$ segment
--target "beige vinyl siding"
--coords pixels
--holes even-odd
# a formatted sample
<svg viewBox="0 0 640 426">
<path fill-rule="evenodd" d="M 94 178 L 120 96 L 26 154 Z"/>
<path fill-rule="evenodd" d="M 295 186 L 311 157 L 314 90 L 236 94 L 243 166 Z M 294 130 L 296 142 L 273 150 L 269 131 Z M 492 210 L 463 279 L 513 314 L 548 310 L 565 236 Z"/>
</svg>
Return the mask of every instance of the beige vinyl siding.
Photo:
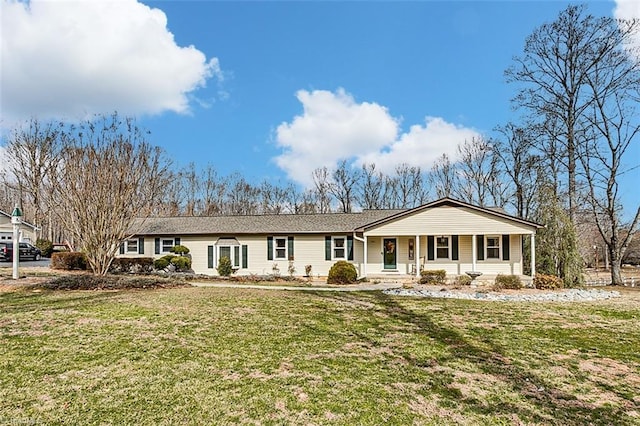
<svg viewBox="0 0 640 426">
<path fill-rule="evenodd" d="M 418 234 L 425 235 L 450 235 L 454 234 L 461 235 L 466 234 L 470 235 L 477 234 L 528 234 L 533 232 L 534 228 L 514 221 L 466 208 L 458 207 L 442 206 L 434 209 L 427 209 L 391 222 L 380 225 L 366 231 L 367 236 L 412 235 Z"/>
<path fill-rule="evenodd" d="M 295 268 L 294 276 L 301 276 L 305 274 L 305 265 L 312 265 L 312 276 L 326 276 L 335 260 L 325 261 L 325 235 L 309 234 L 300 235 L 292 234 L 278 234 L 273 237 L 294 237 L 294 257 L 293 264 Z M 224 237 L 235 237 L 241 245 L 247 245 L 248 255 L 248 268 L 241 268 L 236 271 L 236 275 L 247 275 L 252 274 L 263 275 L 272 274 L 274 263 L 278 267 L 280 275 L 289 275 L 288 269 L 289 265 L 289 260 L 267 260 L 267 235 L 224 235 Z M 221 235 L 207 235 L 205 236 L 180 236 L 181 244 L 189 248 L 192 259 L 192 268 L 196 274 L 217 275 L 217 269 L 208 267 L 208 246 L 214 245 Z M 119 255 L 123 257 L 149 257 L 158 258 L 162 255 L 154 255 L 154 244 L 155 236 L 145 236 L 145 255 Z M 359 272 L 362 267 L 363 247 L 362 243 L 354 238 L 354 264 Z M 339 234 L 338 236 L 345 236 L 349 234 Z"/>
</svg>

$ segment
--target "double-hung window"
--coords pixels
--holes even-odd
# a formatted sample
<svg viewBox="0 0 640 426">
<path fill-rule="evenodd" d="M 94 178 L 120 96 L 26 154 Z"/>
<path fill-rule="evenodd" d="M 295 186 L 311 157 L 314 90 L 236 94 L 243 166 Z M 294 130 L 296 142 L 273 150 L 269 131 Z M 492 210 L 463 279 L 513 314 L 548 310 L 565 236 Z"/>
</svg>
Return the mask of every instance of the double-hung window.
<svg viewBox="0 0 640 426">
<path fill-rule="evenodd" d="M 486 236 L 486 259 L 500 259 L 500 242 L 501 236 Z"/>
<path fill-rule="evenodd" d="M 346 257 L 346 237 L 334 237 L 333 240 L 333 258 L 336 259 L 345 259 Z"/>
<path fill-rule="evenodd" d="M 288 260 L 287 251 L 287 237 L 274 237 L 274 258 L 280 260 Z"/>
<path fill-rule="evenodd" d="M 450 245 L 450 240 L 449 236 L 437 236 L 436 239 L 436 259 L 449 259 L 450 257 L 449 251 Z"/>
<path fill-rule="evenodd" d="M 132 253 L 137 254 L 139 253 L 139 249 L 138 245 L 139 243 L 138 239 L 130 239 L 125 241 L 125 253 L 130 254 Z"/>
</svg>

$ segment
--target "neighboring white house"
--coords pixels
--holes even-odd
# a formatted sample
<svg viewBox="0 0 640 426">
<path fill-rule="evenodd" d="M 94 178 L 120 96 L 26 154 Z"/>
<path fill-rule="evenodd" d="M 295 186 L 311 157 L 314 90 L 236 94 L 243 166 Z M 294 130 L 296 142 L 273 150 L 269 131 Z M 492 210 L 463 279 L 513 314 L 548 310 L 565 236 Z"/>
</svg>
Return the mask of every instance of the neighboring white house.
<svg viewBox="0 0 640 426">
<path fill-rule="evenodd" d="M 120 256 L 141 256 L 157 258 L 167 254 L 172 246 L 182 244 L 191 250 L 193 271 L 200 274 L 217 275 L 217 262 L 223 256 L 229 257 L 237 274 L 270 274 L 277 270 L 280 274 L 287 275 L 291 265 L 295 268 L 295 275 L 305 275 L 305 266 L 311 265 L 313 275 L 325 276 L 336 261 L 347 260 L 355 265 L 361 277 L 396 275 L 418 275 L 421 269 L 445 269 L 449 275 L 462 275 L 473 270 L 487 275 L 506 274 L 523 275 L 523 238 L 529 238 L 532 249 L 531 270 L 535 273 L 535 233 L 542 225 L 509 215 L 501 209 L 483 208 L 448 198 L 444 198 L 412 209 L 400 210 L 367 210 L 357 213 L 333 213 L 327 214 L 149 218 L 140 222 L 133 238 L 126 240 L 121 247 Z"/>
<path fill-rule="evenodd" d="M 0 242 L 12 241 L 13 237 L 13 226 L 11 222 L 11 216 L 12 215 L 0 210 Z M 20 237 L 19 242 L 26 242 L 35 243 L 37 227 L 27 222 L 21 222 L 19 233 Z"/>
</svg>

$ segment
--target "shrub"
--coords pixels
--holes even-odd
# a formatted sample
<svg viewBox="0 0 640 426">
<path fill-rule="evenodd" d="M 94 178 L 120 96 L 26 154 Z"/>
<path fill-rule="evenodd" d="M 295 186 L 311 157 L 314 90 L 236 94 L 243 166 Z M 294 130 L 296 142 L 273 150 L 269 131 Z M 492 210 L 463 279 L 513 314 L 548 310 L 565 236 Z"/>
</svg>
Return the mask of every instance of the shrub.
<svg viewBox="0 0 640 426">
<path fill-rule="evenodd" d="M 171 264 L 175 266 L 176 270 L 176 271 L 185 272 L 190 271 L 192 263 L 191 259 L 185 256 L 175 256 L 170 260 Z"/>
<path fill-rule="evenodd" d="M 328 274 L 327 283 L 330 284 L 349 284 L 357 282 L 357 273 L 356 269 L 354 265 L 346 261 L 338 261 L 331 267 Z"/>
<path fill-rule="evenodd" d="M 75 274 L 67 276 L 61 276 L 42 283 L 35 284 L 29 287 L 33 289 L 60 290 L 85 290 L 114 289 L 143 289 L 160 288 L 181 287 L 190 286 L 186 282 L 176 280 L 175 278 L 153 277 L 134 277 L 113 275 L 101 276 L 86 274 Z"/>
<path fill-rule="evenodd" d="M 420 272 L 421 277 L 418 283 L 423 284 L 445 284 L 446 280 L 446 270 L 424 270 Z"/>
<path fill-rule="evenodd" d="M 154 260 L 149 257 L 122 257 L 120 258 L 115 258 L 112 262 L 110 267 L 109 272 L 118 273 L 118 272 L 125 273 L 147 273 L 152 271 L 154 266 Z"/>
<path fill-rule="evenodd" d="M 305 265 L 305 275 L 306 277 L 310 277 L 312 273 L 312 265 Z"/>
<path fill-rule="evenodd" d="M 174 245 L 170 250 L 171 253 L 175 253 L 175 254 L 183 256 L 189 253 L 190 251 L 190 249 L 185 246 L 181 245 Z"/>
<path fill-rule="evenodd" d="M 162 270 L 166 269 L 171 262 L 171 259 L 175 256 L 173 255 L 167 255 L 155 260 L 154 259 L 153 265 L 154 269 L 158 270 Z"/>
<path fill-rule="evenodd" d="M 80 252 L 59 252 L 57 253 L 53 253 L 51 257 L 51 269 L 70 270 L 87 270 L 87 260 L 85 254 Z"/>
<path fill-rule="evenodd" d="M 562 279 L 554 275 L 536 274 L 533 281 L 534 287 L 537 289 L 559 289 L 564 287 L 564 283 Z"/>
<path fill-rule="evenodd" d="M 507 275 L 499 274 L 496 276 L 494 288 L 497 290 L 504 289 L 511 289 L 518 290 L 522 288 L 523 286 L 522 282 L 519 276 L 515 275 Z"/>
<path fill-rule="evenodd" d="M 466 275 L 459 275 L 455 277 L 453 284 L 457 286 L 467 286 L 471 285 L 472 279 L 470 276 Z"/>
<path fill-rule="evenodd" d="M 43 257 L 51 257 L 51 256 L 53 252 L 53 244 L 51 241 L 44 239 L 37 239 L 35 245 L 37 248 L 41 250 L 41 253 Z"/>
<path fill-rule="evenodd" d="M 226 256 L 222 256 L 219 261 L 218 263 L 217 270 L 219 275 L 227 277 L 231 275 L 233 271 L 232 266 L 232 264 L 230 258 Z"/>
</svg>

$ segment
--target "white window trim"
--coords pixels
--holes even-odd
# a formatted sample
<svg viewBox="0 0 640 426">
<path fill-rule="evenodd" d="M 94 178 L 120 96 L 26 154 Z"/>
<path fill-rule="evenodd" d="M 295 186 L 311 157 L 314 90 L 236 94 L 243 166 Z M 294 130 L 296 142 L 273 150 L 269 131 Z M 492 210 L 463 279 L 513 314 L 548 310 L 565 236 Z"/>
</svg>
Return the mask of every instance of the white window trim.
<svg viewBox="0 0 640 426">
<path fill-rule="evenodd" d="M 437 261 L 447 260 L 451 260 L 451 250 L 452 236 L 450 235 L 437 235 L 435 236 L 434 237 L 434 260 Z M 438 254 L 438 238 L 447 238 L 447 257 L 439 257 Z"/>
<path fill-rule="evenodd" d="M 138 254 L 139 252 L 139 240 L 134 238 L 135 239 L 129 239 L 125 241 L 124 253 L 127 254 Z M 135 251 L 133 248 L 134 244 L 135 246 Z"/>
<path fill-rule="evenodd" d="M 348 256 L 347 240 L 347 236 L 346 235 L 344 236 L 332 236 L 332 260 L 347 260 Z M 344 253 L 344 257 L 337 257 L 335 254 L 335 250 L 339 247 L 336 247 L 335 242 L 336 239 L 343 239 L 344 244 L 342 248 Z"/>
<path fill-rule="evenodd" d="M 502 235 L 485 235 L 484 248 L 485 254 L 484 252 L 484 257 L 485 261 L 502 261 Z M 489 257 L 488 255 L 490 247 L 489 248 L 488 241 L 489 238 L 496 238 L 498 242 L 498 246 L 492 246 L 491 248 L 498 248 L 498 257 Z"/>
<path fill-rule="evenodd" d="M 289 259 L 288 240 L 288 236 L 274 236 L 273 239 L 273 257 L 274 261 L 288 261 Z M 285 253 L 284 257 L 279 257 L 277 254 L 278 249 L 282 249 L 284 248 L 284 253 Z M 284 247 L 279 247 L 278 248 L 277 241 L 279 240 L 284 240 Z"/>
<path fill-rule="evenodd" d="M 175 245 L 175 237 L 168 238 L 164 237 L 161 237 L 160 240 L 160 254 L 166 254 L 170 253 L 170 248 L 174 247 Z M 172 241 L 172 243 L 168 250 L 164 251 L 165 247 L 164 242 L 167 241 Z"/>
<path fill-rule="evenodd" d="M 220 258 L 221 258 L 220 249 L 228 247 L 230 250 L 230 257 L 232 269 L 241 269 L 242 261 L 242 249 L 240 245 L 234 245 L 236 244 L 231 245 L 227 244 L 219 245 L 215 244 L 214 247 L 215 252 L 214 253 L 214 267 L 218 266 Z M 235 247 L 240 247 L 237 262 L 237 267 L 236 264 Z"/>
</svg>

